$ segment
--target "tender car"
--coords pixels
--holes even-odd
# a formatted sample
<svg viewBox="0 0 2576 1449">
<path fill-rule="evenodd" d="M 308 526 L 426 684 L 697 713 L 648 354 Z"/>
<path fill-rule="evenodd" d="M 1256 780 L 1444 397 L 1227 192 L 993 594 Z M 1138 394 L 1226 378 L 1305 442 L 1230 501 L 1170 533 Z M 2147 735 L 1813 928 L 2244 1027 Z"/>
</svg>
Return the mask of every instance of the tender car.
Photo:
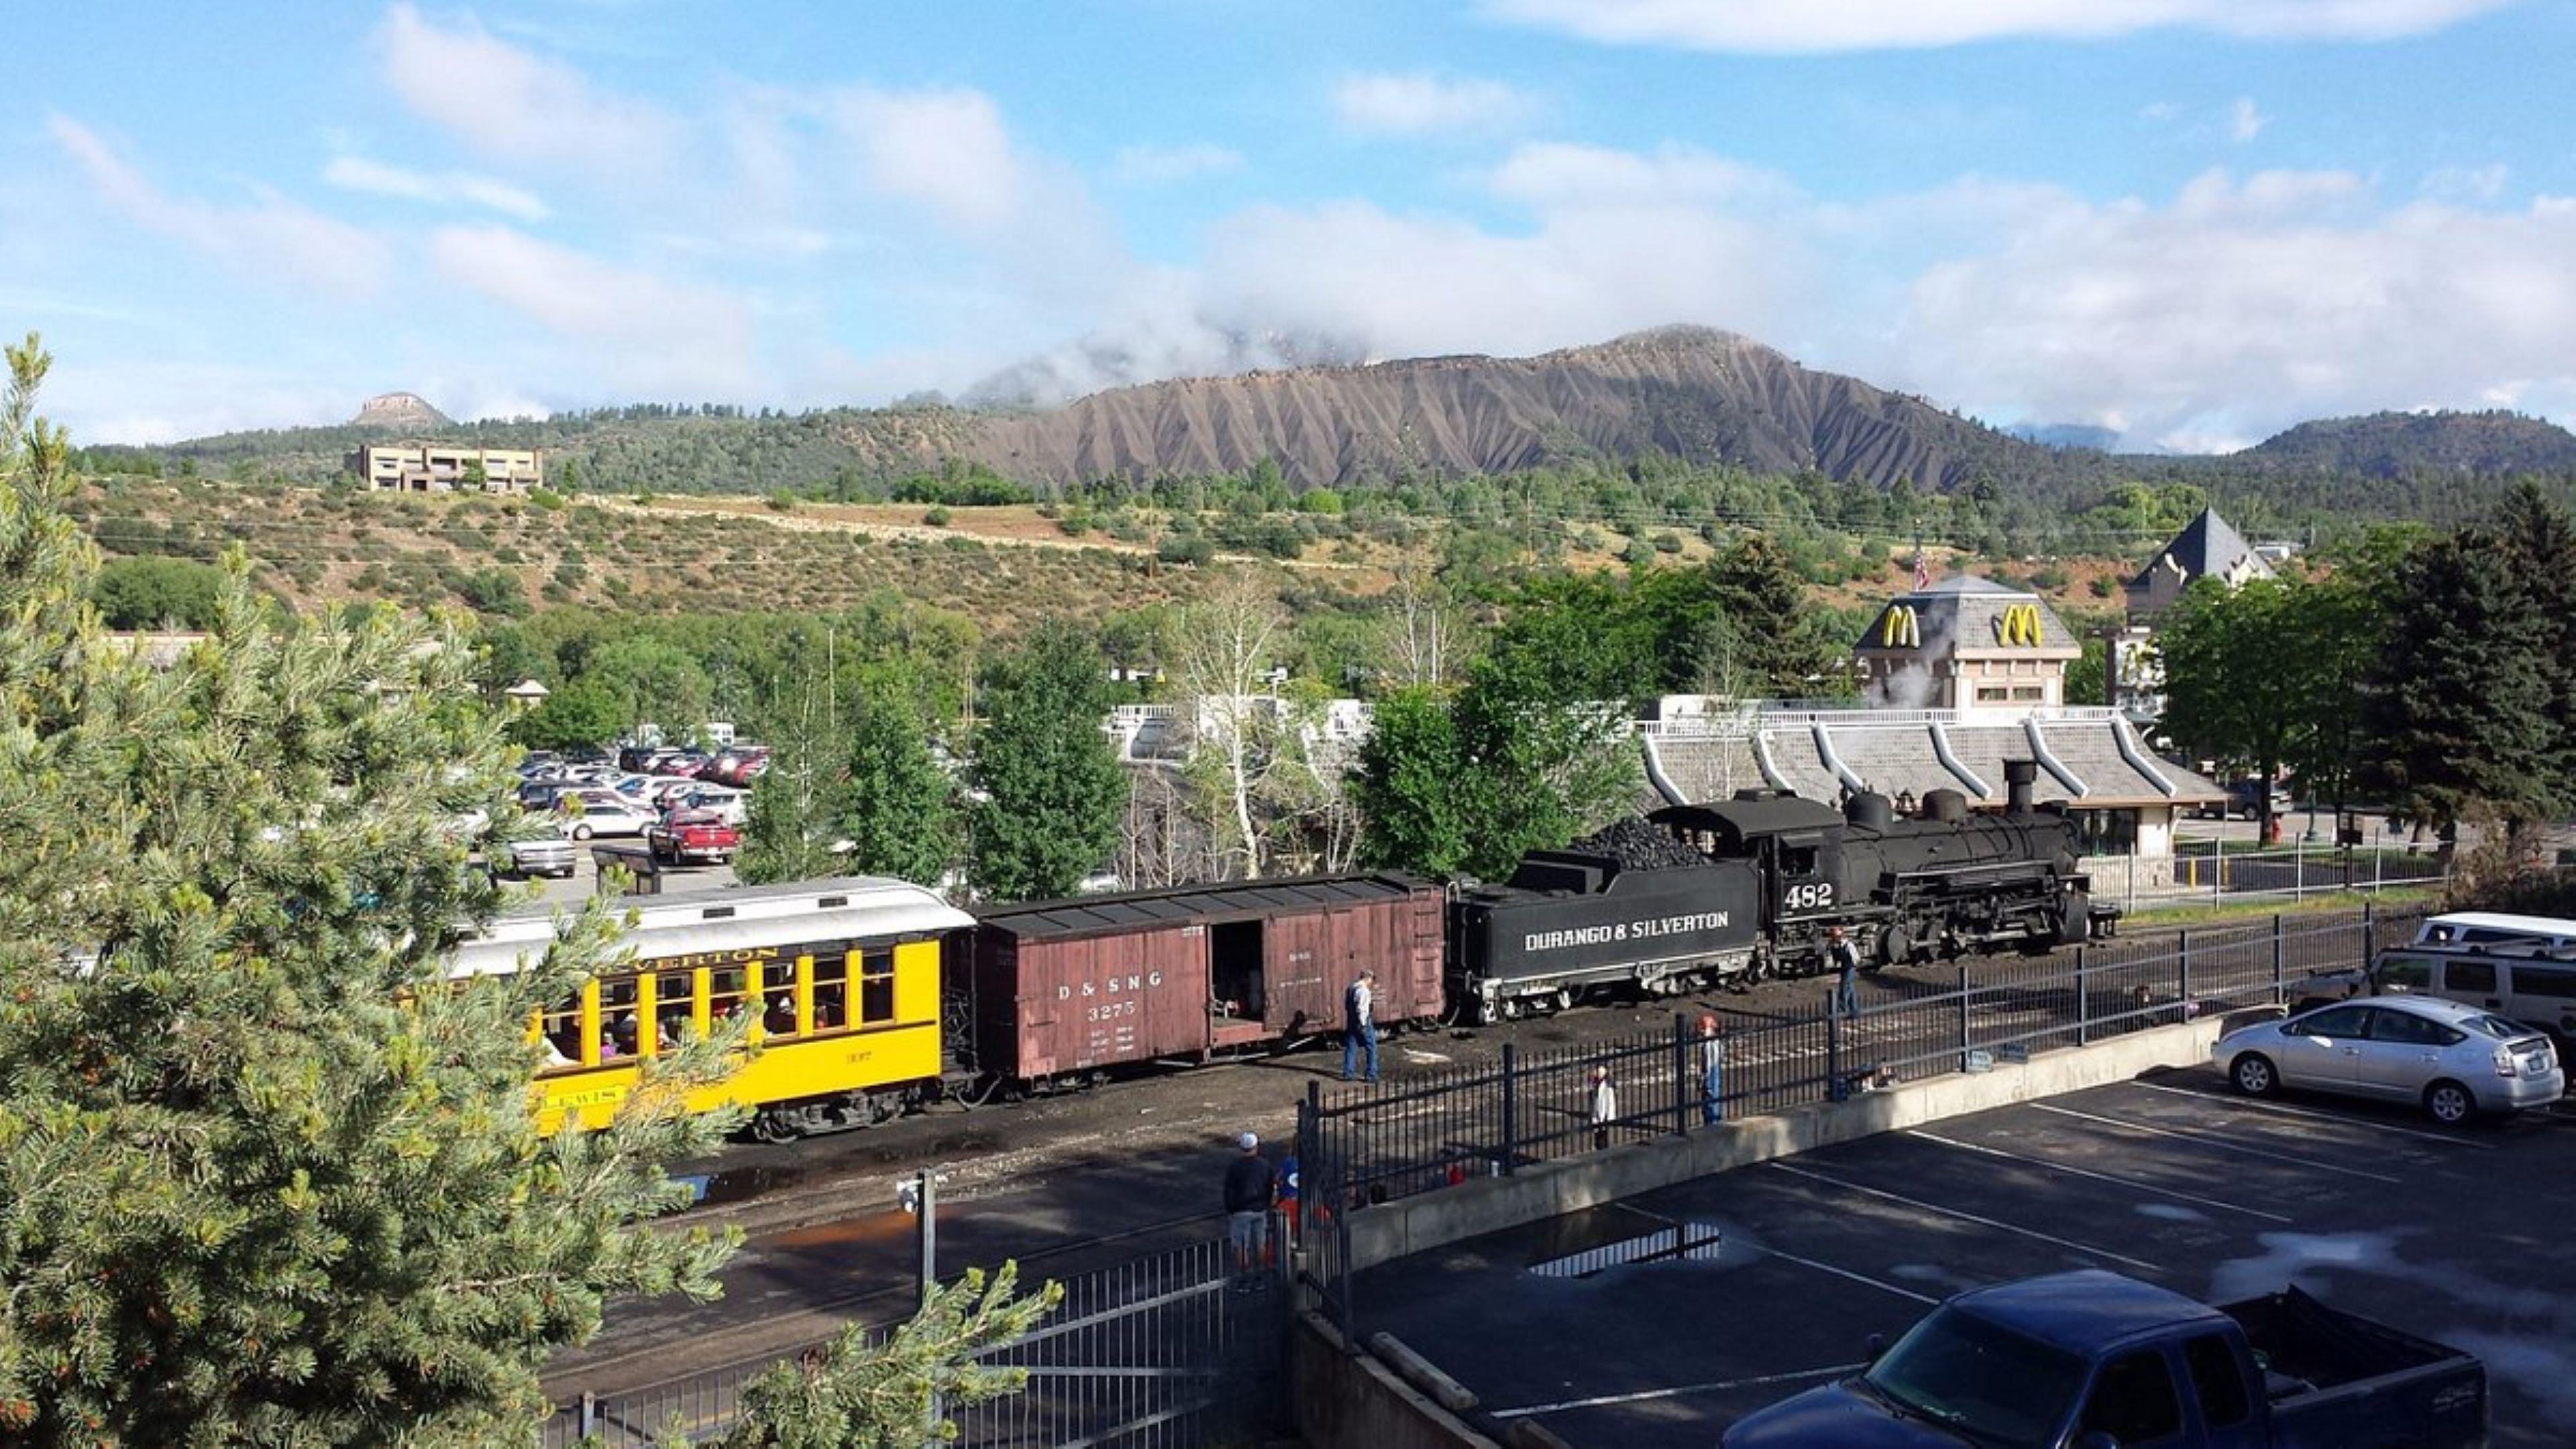
<svg viewBox="0 0 2576 1449">
<path fill-rule="evenodd" d="M 563 797 L 558 803 L 564 815 L 563 833 L 573 841 L 586 841 L 595 837 L 639 836 L 658 822 L 659 817 L 650 807 L 607 790 L 588 790 Z"/>
<path fill-rule="evenodd" d="M 2455 1127 L 2477 1116 L 2548 1105 L 2564 1095 L 2565 1076 L 2548 1036 L 2479 1008 L 2422 996 L 2381 996 L 2341 1002 L 2229 1031 L 2213 1046 L 2213 1060 L 2239 1092 L 2261 1097 L 2288 1087 L 2418 1104 L 2437 1122 Z"/>
<path fill-rule="evenodd" d="M 493 847 L 489 859 L 495 874 L 570 878 L 576 872 L 577 850 L 571 840 L 560 834 L 498 843 Z"/>
<path fill-rule="evenodd" d="M 725 863 L 733 857 L 740 844 L 740 834 L 733 825 L 711 811 L 680 811 L 647 830 L 645 837 L 649 852 L 656 861 L 668 863 Z"/>
</svg>

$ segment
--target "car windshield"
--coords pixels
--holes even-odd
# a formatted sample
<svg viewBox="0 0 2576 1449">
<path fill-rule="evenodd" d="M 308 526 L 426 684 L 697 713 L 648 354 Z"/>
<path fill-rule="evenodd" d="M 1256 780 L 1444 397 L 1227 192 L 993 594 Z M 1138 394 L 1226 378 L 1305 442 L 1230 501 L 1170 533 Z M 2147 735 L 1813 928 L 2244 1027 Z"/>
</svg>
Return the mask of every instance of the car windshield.
<svg viewBox="0 0 2576 1449">
<path fill-rule="evenodd" d="M 1965 1312 L 1946 1307 L 1935 1311 L 1891 1348 L 1861 1377 L 1901 1411 L 1929 1419 L 1983 1444 L 2041 1449 L 2065 1421 L 2084 1379 L 2084 1360 Z"/>
</svg>

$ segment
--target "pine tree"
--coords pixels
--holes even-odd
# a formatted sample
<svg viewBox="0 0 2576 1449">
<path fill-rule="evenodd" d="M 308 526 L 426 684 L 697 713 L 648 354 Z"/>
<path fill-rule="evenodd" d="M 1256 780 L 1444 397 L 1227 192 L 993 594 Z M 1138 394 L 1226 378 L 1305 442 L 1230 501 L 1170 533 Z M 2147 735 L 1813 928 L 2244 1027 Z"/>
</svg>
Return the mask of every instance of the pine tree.
<svg viewBox="0 0 2576 1449">
<path fill-rule="evenodd" d="M 769 711 L 763 729 L 774 752 L 752 789 L 736 871 L 744 883 L 766 884 L 823 878 L 841 873 L 848 867 L 833 848 L 852 799 L 836 725 L 839 715 L 830 679 L 818 673 L 809 677 Z"/>
<path fill-rule="evenodd" d="M 605 1133 L 540 1138 L 531 1112 L 529 1018 L 612 956 L 617 926 L 597 905 L 571 920 L 545 958 L 519 974 L 449 982 L 442 963 L 457 920 L 488 915 L 500 899 L 442 824 L 471 806 L 503 819 L 507 772 L 499 722 L 475 696 L 469 640 L 446 622 L 426 630 L 383 611 L 294 619 L 252 593 L 236 554 L 211 637 L 163 675 L 106 646 L 80 601 L 96 555 L 66 517 L 62 437 L 30 416 L 45 360 L 33 341 L 13 350 L 0 476 L 0 792 L 14 835 L 0 862 L 0 1438 L 23 1444 L 463 1445 L 523 1440 L 544 1407 L 534 1371 L 549 1350 L 593 1333 L 610 1294 L 709 1293 L 729 1237 L 645 1232 L 637 1223 L 686 1199 L 662 1165 L 708 1147 L 725 1122 L 682 1116 L 676 1088 L 720 1069 L 720 1042 L 685 1050 Z"/>
<path fill-rule="evenodd" d="M 956 862 L 958 851 L 953 783 L 933 754 L 913 694 L 881 678 L 862 685 L 857 724 L 850 745 L 843 834 L 851 842 L 850 869 L 936 886 Z"/>
<path fill-rule="evenodd" d="M 1105 662 L 1088 635 L 1060 621 L 1041 624 L 1021 647 L 992 664 L 986 675 L 986 720 L 976 739 L 972 781 L 983 796 L 972 809 L 971 874 L 978 893 L 999 899 L 1039 899 L 1069 895 L 1088 873 L 1110 858 L 1119 841 L 1129 784 L 1100 726 L 1109 704 Z"/>
</svg>

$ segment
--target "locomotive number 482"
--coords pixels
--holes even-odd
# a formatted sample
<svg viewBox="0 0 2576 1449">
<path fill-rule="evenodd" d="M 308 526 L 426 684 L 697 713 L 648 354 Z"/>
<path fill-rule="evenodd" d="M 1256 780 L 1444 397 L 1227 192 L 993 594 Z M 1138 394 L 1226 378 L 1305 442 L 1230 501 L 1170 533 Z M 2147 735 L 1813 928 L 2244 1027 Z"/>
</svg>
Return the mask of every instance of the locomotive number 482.
<svg viewBox="0 0 2576 1449">
<path fill-rule="evenodd" d="M 1817 882 L 1791 885 L 1784 890 L 1782 908 L 1787 911 L 1823 910 L 1834 905 L 1835 888 L 1831 883 Z"/>
</svg>

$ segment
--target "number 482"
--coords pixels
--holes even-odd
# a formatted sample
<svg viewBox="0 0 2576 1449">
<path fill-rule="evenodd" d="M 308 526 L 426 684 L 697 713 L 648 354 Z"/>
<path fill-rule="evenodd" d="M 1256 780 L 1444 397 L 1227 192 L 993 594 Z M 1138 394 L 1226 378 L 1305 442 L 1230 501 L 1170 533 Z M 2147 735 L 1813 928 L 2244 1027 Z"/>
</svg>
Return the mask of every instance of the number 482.
<svg viewBox="0 0 2576 1449">
<path fill-rule="evenodd" d="M 1789 911 L 1815 910 L 1830 907 L 1834 901 L 1834 886 L 1828 882 L 1790 885 L 1784 893 L 1783 908 Z"/>
</svg>

